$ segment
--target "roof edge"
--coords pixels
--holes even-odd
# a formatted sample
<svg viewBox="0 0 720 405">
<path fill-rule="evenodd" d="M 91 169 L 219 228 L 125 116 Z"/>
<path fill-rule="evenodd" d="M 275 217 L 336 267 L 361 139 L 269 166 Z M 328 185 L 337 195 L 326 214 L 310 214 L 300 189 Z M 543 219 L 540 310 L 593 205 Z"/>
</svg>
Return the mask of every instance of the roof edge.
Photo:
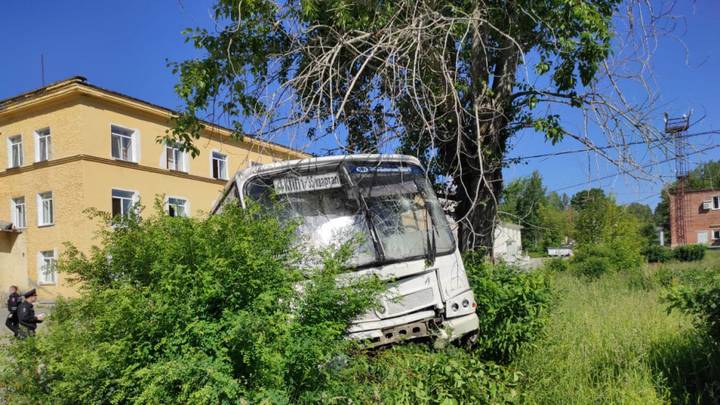
<svg viewBox="0 0 720 405">
<path fill-rule="evenodd" d="M 69 78 L 54 82 L 40 88 L 1 100 L 0 101 L 0 114 L 10 107 L 18 103 L 29 102 L 38 97 L 51 95 L 53 92 L 65 89 L 72 91 L 71 87 L 75 86 L 79 91 L 87 93 L 92 90 L 102 93 L 108 97 L 116 97 L 124 100 L 130 103 L 136 103 L 150 109 L 155 109 L 171 118 L 180 114 L 178 111 L 112 90 L 101 87 L 87 82 L 87 78 L 83 76 L 77 75 Z M 303 158 L 312 157 L 312 154 L 278 143 L 272 141 L 260 139 L 251 135 L 241 134 L 242 138 L 248 138 L 244 142 L 266 144 L 285 151 L 282 152 L 298 155 Z M 205 129 L 210 131 L 219 130 L 228 134 L 236 134 L 234 130 L 202 119 L 198 119 Z"/>
</svg>

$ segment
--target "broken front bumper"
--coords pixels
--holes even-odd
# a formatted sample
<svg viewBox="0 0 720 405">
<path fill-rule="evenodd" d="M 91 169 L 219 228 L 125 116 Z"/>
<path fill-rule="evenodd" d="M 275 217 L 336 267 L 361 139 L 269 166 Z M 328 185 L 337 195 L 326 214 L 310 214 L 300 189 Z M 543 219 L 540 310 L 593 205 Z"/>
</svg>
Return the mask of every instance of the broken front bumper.
<svg viewBox="0 0 720 405">
<path fill-rule="evenodd" d="M 434 311 L 423 311 L 403 317 L 406 322 L 401 325 L 382 328 L 382 322 L 378 322 L 379 329 L 366 330 L 353 332 L 351 327 L 349 335 L 349 339 L 369 341 L 370 346 L 380 346 L 401 341 L 425 337 L 436 337 L 435 346 L 440 347 L 469 333 L 477 331 L 479 326 L 479 320 L 475 313 L 451 319 L 444 319 L 435 316 Z"/>
</svg>

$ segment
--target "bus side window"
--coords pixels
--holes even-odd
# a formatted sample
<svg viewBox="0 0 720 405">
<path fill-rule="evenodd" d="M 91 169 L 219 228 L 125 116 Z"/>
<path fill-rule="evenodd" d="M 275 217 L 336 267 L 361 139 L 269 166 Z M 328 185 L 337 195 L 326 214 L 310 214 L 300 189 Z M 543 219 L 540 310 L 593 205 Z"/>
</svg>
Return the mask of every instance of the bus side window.
<svg viewBox="0 0 720 405">
<path fill-rule="evenodd" d="M 226 194 L 223 197 L 223 199 L 218 208 L 216 213 L 221 213 L 226 205 L 231 204 L 235 204 L 235 205 L 239 204 L 239 198 L 237 190 L 237 186 L 234 182 L 233 184 Z"/>
</svg>

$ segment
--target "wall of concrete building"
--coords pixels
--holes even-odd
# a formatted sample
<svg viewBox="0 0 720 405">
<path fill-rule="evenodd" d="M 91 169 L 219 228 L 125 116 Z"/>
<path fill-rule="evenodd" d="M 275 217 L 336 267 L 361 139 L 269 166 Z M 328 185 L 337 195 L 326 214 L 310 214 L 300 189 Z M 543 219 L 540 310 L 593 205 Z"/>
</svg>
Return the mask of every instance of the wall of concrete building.
<svg viewBox="0 0 720 405">
<path fill-rule="evenodd" d="M 187 172 L 168 171 L 165 159 L 165 146 L 156 142 L 170 127 L 170 113 L 162 108 L 69 81 L 33 98 L 20 100 L 22 108 L 11 105 L 0 108 L 0 220 L 11 221 L 11 198 L 25 197 L 27 227 L 18 234 L 0 232 L 0 291 L 16 283 L 21 289 L 38 288 L 40 301 L 53 301 L 57 296 L 77 296 L 77 288 L 69 283 L 66 274 L 57 274 L 55 284 L 38 284 L 38 254 L 42 251 L 55 250 L 60 258 L 68 241 L 85 253 L 99 241 L 95 237 L 98 230 L 105 225 L 89 218 L 86 210 L 90 208 L 111 212 L 113 188 L 137 192 L 143 205 L 147 207 L 144 215 L 151 215 L 156 196 L 182 197 L 188 201 L 190 215 L 204 215 L 218 197 L 226 181 L 212 178 L 210 155 L 214 149 L 228 156 L 228 178 L 232 177 L 237 170 L 248 167 L 251 162 L 264 163 L 308 156 L 296 151 L 260 141 L 231 139 L 227 130 L 210 126 L 195 143 L 201 154 L 195 158 L 187 157 Z M 111 124 L 138 130 L 140 145 L 139 159 L 135 162 L 124 162 L 111 158 Z M 53 154 L 48 162 L 35 162 L 34 131 L 50 127 Z M 38 226 L 37 193 L 53 192 L 54 222 L 48 226 Z M 18 168 L 8 168 L 7 138 L 19 134 L 23 136 L 24 164 Z"/>
<path fill-rule="evenodd" d="M 26 286 L 30 285 L 26 271 L 27 265 L 27 257 L 26 236 L 21 232 L 0 232 L 0 285 L 3 289 L 0 293 L 0 297 L 4 297 L 8 287 L 11 285 L 22 286 Z"/>
</svg>

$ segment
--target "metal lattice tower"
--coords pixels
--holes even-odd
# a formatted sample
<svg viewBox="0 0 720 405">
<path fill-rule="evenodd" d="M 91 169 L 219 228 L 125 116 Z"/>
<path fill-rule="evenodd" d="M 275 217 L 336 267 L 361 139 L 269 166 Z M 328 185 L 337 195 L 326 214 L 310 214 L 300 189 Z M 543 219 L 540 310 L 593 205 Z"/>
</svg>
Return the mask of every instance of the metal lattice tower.
<svg viewBox="0 0 720 405">
<path fill-rule="evenodd" d="M 667 112 L 665 115 L 665 133 L 673 137 L 675 152 L 676 174 L 676 185 L 674 195 L 675 199 L 674 210 L 674 217 L 670 227 L 676 231 L 671 232 L 671 237 L 678 239 L 672 241 L 672 245 L 684 245 L 687 243 L 686 228 L 686 186 L 688 174 L 686 152 L 686 143 L 685 139 L 689 125 L 690 113 L 679 118 L 668 118 Z"/>
</svg>

